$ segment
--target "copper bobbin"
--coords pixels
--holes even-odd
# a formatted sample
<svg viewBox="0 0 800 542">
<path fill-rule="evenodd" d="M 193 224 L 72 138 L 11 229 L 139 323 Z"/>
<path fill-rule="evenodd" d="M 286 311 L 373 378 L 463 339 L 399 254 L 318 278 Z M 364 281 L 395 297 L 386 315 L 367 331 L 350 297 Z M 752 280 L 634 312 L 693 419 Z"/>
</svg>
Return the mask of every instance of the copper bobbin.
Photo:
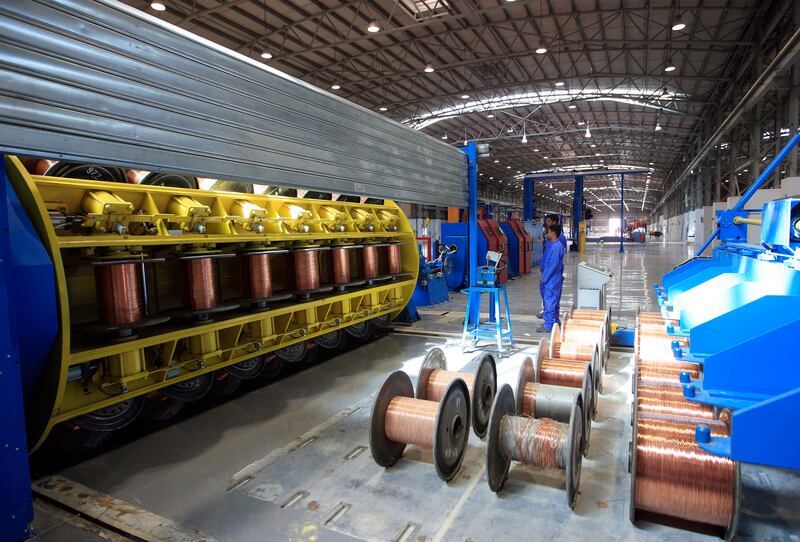
<svg viewBox="0 0 800 542">
<path fill-rule="evenodd" d="M 364 245 L 362 248 L 361 260 L 362 266 L 362 276 L 368 280 L 373 280 L 379 278 L 379 262 L 378 245 Z"/>
<path fill-rule="evenodd" d="M 116 263 L 95 266 L 95 276 L 99 315 L 101 322 L 117 326 L 124 326 L 132 324 L 143 319 L 144 313 L 142 306 L 143 295 L 140 274 L 140 264 L 129 262 L 127 263 Z"/>
<path fill-rule="evenodd" d="M 182 260 L 184 275 L 184 295 L 187 307 L 192 311 L 207 311 L 215 308 L 219 302 L 219 294 L 216 279 L 216 271 L 212 257 L 203 258 L 190 258 Z"/>
<path fill-rule="evenodd" d="M 295 289 L 299 292 L 306 292 L 318 289 L 320 286 L 320 279 L 319 258 L 318 251 L 314 249 L 301 249 L 293 251 L 295 285 Z"/>
<path fill-rule="evenodd" d="M 400 274 L 402 269 L 401 262 L 401 252 L 400 245 L 395 243 L 391 243 L 386 246 L 387 252 L 387 270 L 388 274 L 395 275 Z"/>
<path fill-rule="evenodd" d="M 271 297 L 273 293 L 272 275 L 270 265 L 270 254 L 267 252 L 260 252 L 244 256 L 246 262 L 247 270 L 249 293 L 251 299 L 265 299 Z"/>
</svg>

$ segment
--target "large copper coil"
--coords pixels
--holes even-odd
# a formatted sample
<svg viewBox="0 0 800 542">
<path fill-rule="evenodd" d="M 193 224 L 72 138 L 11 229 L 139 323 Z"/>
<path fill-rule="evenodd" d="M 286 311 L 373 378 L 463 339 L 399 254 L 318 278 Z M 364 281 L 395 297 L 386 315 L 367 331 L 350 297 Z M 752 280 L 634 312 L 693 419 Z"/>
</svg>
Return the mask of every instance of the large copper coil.
<svg viewBox="0 0 800 542">
<path fill-rule="evenodd" d="M 349 249 L 350 248 L 336 247 L 331 248 L 332 268 L 332 283 L 337 285 L 346 284 L 351 281 Z"/>
<path fill-rule="evenodd" d="M 539 382 L 547 384 L 577 388 L 582 388 L 587 362 L 579 360 L 546 358 L 542 359 L 540 367 Z"/>
<path fill-rule="evenodd" d="M 389 244 L 387 247 L 387 266 L 388 274 L 395 275 L 401 273 L 401 252 L 399 244 Z"/>
<path fill-rule="evenodd" d="M 695 440 L 695 423 L 642 417 L 637 420 L 635 450 L 635 485 L 634 508 L 657 514 L 694 522 L 726 528 L 731 524 L 736 509 L 737 487 L 737 468 L 734 461 L 701 450 Z M 712 436 L 726 436 L 728 432 L 723 424 L 711 424 Z"/>
<path fill-rule="evenodd" d="M 312 250 L 301 249 L 294 251 L 293 255 L 294 259 L 294 266 L 295 286 L 297 291 L 302 292 L 311 291 L 320 288 L 320 273 L 319 266 L 318 251 Z"/>
<path fill-rule="evenodd" d="M 143 316 L 142 301 L 142 287 L 140 279 L 140 265 L 136 263 L 114 263 L 116 264 L 97 265 L 95 269 L 96 287 L 99 312 L 99 318 L 103 323 L 118 326 L 124 326 L 142 320 Z"/>
<path fill-rule="evenodd" d="M 219 301 L 219 296 L 216 278 L 216 270 L 213 259 L 209 258 L 189 258 L 182 261 L 184 272 L 184 290 L 187 307 L 192 311 L 203 311 L 215 308 Z"/>
<path fill-rule="evenodd" d="M 568 342 L 595 345 L 599 343 L 602 336 L 602 330 L 605 325 L 601 322 L 594 322 L 578 321 L 571 319 L 564 323 L 562 333 L 563 342 Z"/>
<path fill-rule="evenodd" d="M 440 405 L 434 401 L 426 401 L 399 396 L 392 399 L 386 412 L 385 423 L 385 434 L 391 441 L 412 444 L 427 448 L 433 448 L 433 439 L 436 423 L 436 416 Z"/>
<path fill-rule="evenodd" d="M 638 384 L 646 384 L 663 385 L 678 387 L 682 386 L 679 379 L 681 372 L 685 371 L 689 373 L 692 379 L 699 379 L 700 367 L 697 363 L 673 361 L 675 362 L 644 363 L 640 363 L 637 369 Z"/>
<path fill-rule="evenodd" d="M 364 245 L 362 251 L 362 261 L 361 259 L 363 278 L 368 280 L 378 278 L 379 274 L 379 260 L 378 247 L 373 245 Z"/>
<path fill-rule="evenodd" d="M 583 344 L 572 342 L 557 342 L 553 344 L 553 357 L 556 358 L 574 359 L 591 362 L 595 348 L 595 344 Z"/>
<path fill-rule="evenodd" d="M 273 288 L 270 264 L 270 255 L 267 253 L 257 253 L 259 254 L 246 255 L 245 257 L 249 282 L 249 294 L 251 299 L 265 299 L 271 297 L 273 292 Z"/>
<path fill-rule="evenodd" d="M 712 406 L 688 401 L 683 395 L 681 388 L 656 386 L 652 385 L 640 385 L 637 390 L 636 404 L 639 415 L 652 415 L 688 421 L 689 420 L 700 422 L 710 421 L 714 419 L 714 410 Z"/>
</svg>

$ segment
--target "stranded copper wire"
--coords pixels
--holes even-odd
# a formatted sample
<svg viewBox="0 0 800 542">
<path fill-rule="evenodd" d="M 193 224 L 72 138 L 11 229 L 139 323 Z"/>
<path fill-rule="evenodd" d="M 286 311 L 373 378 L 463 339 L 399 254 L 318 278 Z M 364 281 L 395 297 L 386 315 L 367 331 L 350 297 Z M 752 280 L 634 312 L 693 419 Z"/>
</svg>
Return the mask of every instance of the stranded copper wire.
<svg viewBox="0 0 800 542">
<path fill-rule="evenodd" d="M 710 421 L 714 419 L 714 410 L 712 406 L 700 403 L 695 403 L 685 399 L 681 388 L 664 387 L 651 385 L 639 385 L 636 398 L 636 407 L 640 415 L 655 415 L 684 420 Z"/>
<path fill-rule="evenodd" d="M 385 431 L 388 438 L 396 442 L 402 442 L 428 448 L 433 448 L 433 437 L 435 422 L 439 404 L 434 401 L 425 401 L 404 397 L 396 397 L 391 400 L 386 412 Z"/>
<path fill-rule="evenodd" d="M 559 342 L 557 343 L 553 343 L 553 358 L 559 358 L 576 359 L 584 361 L 591 361 L 595 347 L 593 344 L 584 344 L 572 342 Z"/>
<path fill-rule="evenodd" d="M 143 292 L 140 277 L 140 263 L 115 263 L 95 266 L 96 287 L 100 320 L 104 323 L 119 326 L 129 325 L 141 320 L 144 316 L 142 305 Z"/>
<path fill-rule="evenodd" d="M 388 274 L 396 275 L 401 273 L 401 252 L 400 245 L 392 243 L 387 245 L 387 266 Z"/>
<path fill-rule="evenodd" d="M 549 358 L 545 357 L 542 361 L 540 366 L 539 381 L 545 384 L 578 388 L 582 388 L 584 374 L 587 362 L 582 360 L 560 359 Z"/>
<path fill-rule="evenodd" d="M 331 250 L 333 282 L 334 285 L 343 285 L 349 283 L 351 279 L 350 264 L 349 247 L 333 247 Z"/>
<path fill-rule="evenodd" d="M 216 270 L 212 257 L 206 258 L 190 258 L 182 260 L 185 280 L 184 293 L 187 306 L 191 311 L 206 311 L 215 308 L 219 302 L 219 295 L 216 278 Z"/>
<path fill-rule="evenodd" d="M 249 293 L 251 299 L 263 299 L 270 298 L 273 293 L 273 289 L 272 276 L 270 262 L 270 254 L 264 252 L 245 256 L 247 270 Z"/>
<path fill-rule="evenodd" d="M 362 249 L 361 259 L 362 273 L 364 279 L 371 280 L 379 277 L 379 260 L 378 247 L 373 245 L 364 245 Z"/>
<path fill-rule="evenodd" d="M 644 418 L 637 419 L 636 427 L 635 456 L 635 471 L 631 473 L 635 478 L 633 501 L 634 509 L 694 522 L 726 528 L 734 522 L 738 495 L 737 463 L 725 457 L 713 455 L 700 449 L 695 440 L 695 423 Z M 713 424 L 712 436 L 727 436 L 727 431 L 723 425 Z"/>
<path fill-rule="evenodd" d="M 295 286 L 297 291 L 302 293 L 317 290 L 320 286 L 320 275 L 318 251 L 312 247 L 307 249 L 300 249 L 293 251 Z"/>
</svg>

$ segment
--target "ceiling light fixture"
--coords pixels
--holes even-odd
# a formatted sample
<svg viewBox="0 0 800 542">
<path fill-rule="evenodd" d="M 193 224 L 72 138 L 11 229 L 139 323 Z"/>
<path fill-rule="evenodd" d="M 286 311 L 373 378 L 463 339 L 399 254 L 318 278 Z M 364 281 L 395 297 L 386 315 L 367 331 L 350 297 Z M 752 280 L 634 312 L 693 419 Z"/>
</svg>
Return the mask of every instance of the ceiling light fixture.
<svg viewBox="0 0 800 542">
<path fill-rule="evenodd" d="M 427 64 L 423 71 L 426 73 L 432 73 L 435 71 L 431 64 Z"/>
<path fill-rule="evenodd" d="M 526 144 L 528 141 L 526 133 L 523 133 L 523 138 L 522 136 L 521 142 L 522 144 Z"/>
<path fill-rule="evenodd" d="M 539 149 L 538 148 L 534 148 L 533 151 L 535 152 L 539 152 Z"/>
<path fill-rule="evenodd" d="M 381 28 L 380 27 L 374 19 L 373 22 L 372 20 L 367 28 L 367 31 L 371 33 L 375 33 L 380 32 Z"/>
<path fill-rule="evenodd" d="M 441 138 L 443 140 L 447 140 L 448 138 L 447 133 L 446 135 L 446 131 Z"/>
<path fill-rule="evenodd" d="M 167 2 L 164 1 L 160 2 L 151 2 L 150 6 L 153 10 L 162 12 L 166 10 L 166 3 Z"/>
<path fill-rule="evenodd" d="M 506 131 L 508 132 L 506 133 L 513 133 L 513 127 L 509 127 Z"/>
<path fill-rule="evenodd" d="M 581 126 L 585 125 L 585 122 L 583 121 L 579 121 L 578 120 L 577 125 Z"/>
<path fill-rule="evenodd" d="M 675 71 L 676 67 L 673 63 L 672 58 L 668 59 L 664 69 L 665 72 L 670 72 Z"/>
<path fill-rule="evenodd" d="M 469 99 L 470 96 L 467 94 L 463 94 L 459 97 L 462 99 Z"/>
<path fill-rule="evenodd" d="M 333 84 L 330 88 L 333 90 L 339 90 L 341 87 L 338 83 L 337 84 Z"/>
<path fill-rule="evenodd" d="M 655 131 L 659 131 L 663 129 L 662 128 L 660 124 L 661 123 L 657 123 L 655 127 Z"/>
<path fill-rule="evenodd" d="M 596 148 L 597 145 L 595 144 L 591 144 L 590 147 L 592 148 Z"/>
<path fill-rule="evenodd" d="M 586 129 L 585 134 L 584 133 L 585 138 L 590 138 L 592 137 L 591 134 L 589 127 L 587 125 Z"/>
<path fill-rule="evenodd" d="M 490 113 L 491 114 L 486 115 L 488 116 L 486 117 L 490 119 L 495 118 L 495 115 Z"/>
<path fill-rule="evenodd" d="M 682 20 L 681 16 L 679 15 L 672 27 L 673 32 L 674 31 L 680 31 L 684 29 L 685 29 L 686 25 Z"/>
<path fill-rule="evenodd" d="M 576 109 L 577 106 L 575 104 L 571 104 L 567 107 L 570 109 Z"/>
<path fill-rule="evenodd" d="M 273 56 L 270 52 L 266 51 L 265 51 L 260 54 L 261 58 L 268 60 L 273 58 Z"/>
<path fill-rule="evenodd" d="M 494 162 L 495 163 L 499 163 L 499 159 L 495 159 Z"/>
<path fill-rule="evenodd" d="M 562 81 L 557 81 L 555 84 L 556 87 L 561 87 L 565 85 L 566 84 Z"/>
<path fill-rule="evenodd" d="M 387 107 L 383 106 L 378 109 L 382 112 L 384 112 L 388 110 L 388 108 Z"/>
<path fill-rule="evenodd" d="M 539 47 L 536 48 L 535 51 L 538 54 L 543 54 L 547 53 L 547 49 L 542 45 L 540 43 Z"/>
</svg>

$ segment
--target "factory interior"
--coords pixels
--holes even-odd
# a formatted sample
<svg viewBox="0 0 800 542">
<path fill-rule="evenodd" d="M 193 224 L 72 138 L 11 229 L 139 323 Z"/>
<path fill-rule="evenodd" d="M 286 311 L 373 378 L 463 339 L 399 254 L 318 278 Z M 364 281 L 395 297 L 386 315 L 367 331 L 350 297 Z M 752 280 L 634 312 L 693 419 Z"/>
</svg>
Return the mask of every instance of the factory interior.
<svg viewBox="0 0 800 542">
<path fill-rule="evenodd" d="M 800 541 L 800 430 L 786 420 L 800 413 L 797 337 L 800 329 L 800 2 L 795 0 L 7 0 L 0 2 L 0 417 L 0 542 L 489 541 L 497 540 L 642 541 Z"/>
</svg>

